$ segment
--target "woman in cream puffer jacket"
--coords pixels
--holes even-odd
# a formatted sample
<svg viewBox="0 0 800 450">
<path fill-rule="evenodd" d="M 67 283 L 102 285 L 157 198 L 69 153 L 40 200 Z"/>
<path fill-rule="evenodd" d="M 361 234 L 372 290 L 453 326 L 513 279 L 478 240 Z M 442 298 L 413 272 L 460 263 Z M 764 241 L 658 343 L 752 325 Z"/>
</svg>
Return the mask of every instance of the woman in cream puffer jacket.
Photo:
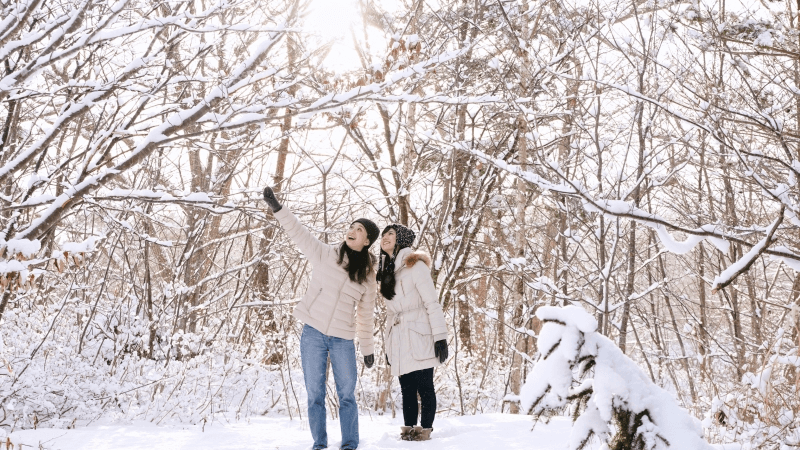
<svg viewBox="0 0 800 450">
<path fill-rule="evenodd" d="M 401 438 L 405 440 L 426 440 L 430 438 L 436 407 L 436 400 L 433 382 L 433 368 L 444 362 L 447 356 L 447 326 L 430 272 L 430 258 L 425 252 L 413 251 L 409 248 L 415 237 L 414 232 L 398 223 L 384 228 L 381 239 L 381 255 L 378 275 L 387 311 L 385 338 L 386 357 L 393 376 L 399 376 L 403 401 L 404 427 L 401 427 Z M 422 406 L 420 427 L 416 426 L 418 414 L 417 399 L 419 393 Z"/>
<path fill-rule="evenodd" d="M 355 394 L 358 373 L 354 340 L 357 335 L 366 368 L 370 368 L 374 362 L 373 346 L 374 310 L 377 286 L 375 281 L 374 258 L 368 248 L 379 238 L 379 227 L 365 218 L 353 220 L 342 244 L 330 245 L 319 240 L 286 208 L 281 205 L 271 187 L 265 187 L 263 196 L 265 200 L 287 234 L 304 254 L 313 267 L 308 289 L 295 308 L 293 315 L 304 324 L 300 339 L 301 361 L 307 396 L 309 427 L 314 441 L 313 450 L 328 448 L 326 421 L 326 384 L 329 360 L 339 400 L 338 410 L 342 438 L 340 449 L 355 450 L 359 444 L 358 410 Z"/>
</svg>

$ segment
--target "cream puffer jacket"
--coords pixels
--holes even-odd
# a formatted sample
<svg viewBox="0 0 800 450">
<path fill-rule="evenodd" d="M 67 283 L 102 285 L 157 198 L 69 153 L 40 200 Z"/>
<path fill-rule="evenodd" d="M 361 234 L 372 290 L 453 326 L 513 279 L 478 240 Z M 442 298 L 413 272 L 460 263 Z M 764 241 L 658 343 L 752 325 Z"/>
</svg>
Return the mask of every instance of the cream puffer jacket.
<svg viewBox="0 0 800 450">
<path fill-rule="evenodd" d="M 351 281 L 346 270 L 337 264 L 339 245 L 330 245 L 321 241 L 311 234 L 287 208 L 283 207 L 274 215 L 290 237 L 312 265 L 312 274 L 308 289 L 293 311 L 294 317 L 324 334 L 344 339 L 353 340 L 357 334 L 361 353 L 366 356 L 374 354 L 374 310 L 377 287 L 374 270 L 368 277 L 367 281 L 363 284 Z"/>
<path fill-rule="evenodd" d="M 385 342 L 387 355 L 393 376 L 398 376 L 418 370 L 435 367 L 441 364 L 434 354 L 434 342 L 447 339 L 448 332 L 444 315 L 441 306 L 437 300 L 437 295 L 430 271 L 430 257 L 425 253 L 406 248 L 401 250 L 396 257 L 395 269 L 395 295 L 392 300 L 385 300 L 387 312 Z"/>
</svg>

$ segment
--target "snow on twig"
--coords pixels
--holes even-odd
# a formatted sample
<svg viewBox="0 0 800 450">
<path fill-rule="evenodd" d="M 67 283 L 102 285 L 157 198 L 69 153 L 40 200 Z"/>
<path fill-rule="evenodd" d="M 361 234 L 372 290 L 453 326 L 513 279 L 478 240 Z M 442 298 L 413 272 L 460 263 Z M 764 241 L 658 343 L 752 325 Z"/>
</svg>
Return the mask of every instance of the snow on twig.
<svg viewBox="0 0 800 450">
<path fill-rule="evenodd" d="M 554 183 L 532 172 L 521 169 L 518 165 L 510 164 L 501 159 L 492 157 L 479 150 L 456 145 L 443 140 L 436 140 L 441 144 L 450 146 L 454 149 L 467 152 L 487 163 L 538 186 L 543 190 L 581 199 L 583 208 L 588 212 L 600 213 L 608 216 L 629 218 L 654 229 L 663 245 L 671 252 L 677 254 L 684 254 L 690 251 L 701 241 L 707 240 L 722 252 L 727 252 L 730 241 L 750 247 L 754 245 L 734 235 L 720 231 L 718 225 L 708 224 L 695 228 L 688 228 L 674 223 L 658 215 L 638 208 L 632 203 L 624 200 L 595 198 L 577 181 L 571 179 L 552 163 L 549 168 L 560 176 L 562 183 Z M 762 253 L 800 263 L 800 256 L 785 247 L 763 248 Z M 687 234 L 688 238 L 682 242 L 674 239 L 667 228 Z M 781 216 L 787 205 L 782 203 Z M 432 140 L 437 138 L 431 136 Z"/>
<path fill-rule="evenodd" d="M 732 264 L 718 276 L 714 280 L 712 287 L 712 294 L 730 285 L 738 276 L 747 271 L 757 258 L 763 254 L 774 241 L 774 235 L 784 218 L 785 206 L 782 206 L 779 215 L 771 225 L 767 234 L 764 238 L 757 243 L 745 254 L 738 260 Z"/>
</svg>

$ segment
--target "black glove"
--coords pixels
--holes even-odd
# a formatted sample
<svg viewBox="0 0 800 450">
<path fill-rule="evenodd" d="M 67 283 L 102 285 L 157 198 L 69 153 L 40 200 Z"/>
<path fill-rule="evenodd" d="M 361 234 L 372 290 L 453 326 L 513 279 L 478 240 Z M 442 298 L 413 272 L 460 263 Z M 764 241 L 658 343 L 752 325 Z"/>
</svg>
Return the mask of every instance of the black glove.
<svg viewBox="0 0 800 450">
<path fill-rule="evenodd" d="M 282 205 L 278 201 L 271 187 L 267 186 L 263 192 L 264 201 L 265 200 L 273 212 L 277 212 L 282 209 Z"/>
<path fill-rule="evenodd" d="M 388 359 L 388 354 L 385 354 L 386 361 L 387 365 L 391 366 L 391 365 Z"/>
<path fill-rule="evenodd" d="M 435 352 L 435 356 L 439 358 L 440 363 L 444 363 L 444 362 L 448 356 L 448 351 L 447 344 L 446 340 L 440 340 L 435 342 L 434 347 Z"/>
<path fill-rule="evenodd" d="M 374 362 L 374 356 L 375 355 L 372 354 L 364 356 L 364 364 L 365 364 L 367 368 L 371 368 L 373 366 Z"/>
</svg>

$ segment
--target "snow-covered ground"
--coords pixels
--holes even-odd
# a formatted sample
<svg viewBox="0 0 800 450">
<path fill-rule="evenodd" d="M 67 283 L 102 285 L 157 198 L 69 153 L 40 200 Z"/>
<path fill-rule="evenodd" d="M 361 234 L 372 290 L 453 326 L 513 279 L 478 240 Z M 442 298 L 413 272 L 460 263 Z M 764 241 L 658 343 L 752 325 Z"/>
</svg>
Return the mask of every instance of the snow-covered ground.
<svg viewBox="0 0 800 450">
<path fill-rule="evenodd" d="M 23 443 L 22 450 L 34 449 L 65 450 L 229 450 L 307 450 L 311 448 L 312 440 L 306 421 L 285 417 L 259 417 L 237 423 L 206 425 L 204 432 L 201 426 L 181 427 L 158 426 L 148 423 L 120 424 L 98 424 L 71 430 L 44 429 L 16 431 L 9 436 L 15 450 Z M 455 417 L 437 417 L 431 442 L 407 442 L 399 440 L 399 428 L 402 424 L 401 418 L 372 415 L 360 416 L 361 450 L 382 449 L 448 450 L 489 449 L 564 450 L 568 444 L 570 421 L 565 418 L 555 418 L 548 424 L 539 423 L 532 430 L 533 420 L 529 415 L 489 414 Z M 328 420 L 329 449 L 337 449 L 341 439 L 338 422 Z"/>
</svg>

